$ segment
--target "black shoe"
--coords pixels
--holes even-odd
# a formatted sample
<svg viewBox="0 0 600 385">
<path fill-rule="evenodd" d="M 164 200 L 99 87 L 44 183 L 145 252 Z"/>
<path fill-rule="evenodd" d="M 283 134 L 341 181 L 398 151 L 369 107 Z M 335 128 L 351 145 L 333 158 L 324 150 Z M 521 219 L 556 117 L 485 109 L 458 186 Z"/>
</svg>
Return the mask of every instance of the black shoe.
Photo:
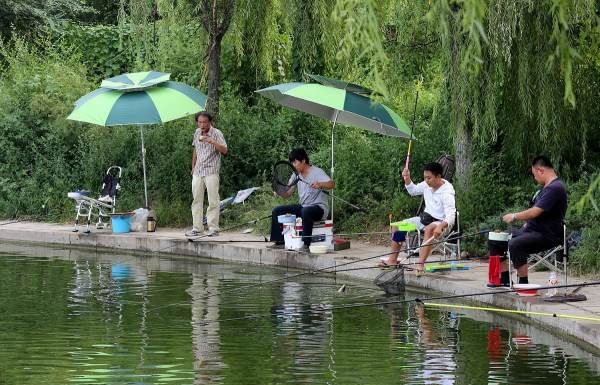
<svg viewBox="0 0 600 385">
<path fill-rule="evenodd" d="M 284 249 L 284 243 L 282 243 L 276 242 L 276 243 L 266 246 L 266 248 L 271 249 Z"/>
<path fill-rule="evenodd" d="M 497 284 L 487 283 L 486 287 L 487 286 L 489 288 L 508 288 L 510 287 L 509 283 L 503 283 Z"/>
</svg>

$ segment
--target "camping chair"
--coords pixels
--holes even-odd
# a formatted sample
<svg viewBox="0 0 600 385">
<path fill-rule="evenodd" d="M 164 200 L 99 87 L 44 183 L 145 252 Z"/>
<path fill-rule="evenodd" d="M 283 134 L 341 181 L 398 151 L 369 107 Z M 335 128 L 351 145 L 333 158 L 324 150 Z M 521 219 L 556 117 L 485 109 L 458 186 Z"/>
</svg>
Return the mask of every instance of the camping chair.
<svg viewBox="0 0 600 385">
<path fill-rule="evenodd" d="M 460 215 L 457 209 L 455 218 L 455 222 L 451 229 L 446 229 L 440 238 L 433 241 L 431 241 L 436 243 L 433 247 L 431 253 L 432 255 L 437 253 L 444 256 L 444 259 L 460 259 L 461 251 L 460 237 L 461 233 L 460 222 Z M 423 233 L 419 231 L 415 231 L 407 233 L 406 237 L 407 247 L 411 249 L 408 256 L 418 256 L 419 252 L 419 247 L 422 243 Z"/>
<path fill-rule="evenodd" d="M 563 223 L 563 242 L 553 248 L 542 252 L 531 254 L 528 259 L 529 269 L 534 269 L 540 266 L 546 267 L 549 271 L 554 271 L 558 273 L 564 273 L 565 280 L 564 283 L 567 283 L 568 262 L 570 250 L 576 247 L 581 240 L 582 234 L 580 230 L 574 231 L 567 236 L 566 224 Z"/>
<path fill-rule="evenodd" d="M 69 192 L 68 197 L 76 201 L 76 217 L 73 232 L 78 232 L 77 228 L 80 218 L 85 218 L 87 226 L 85 232 L 90 233 L 90 225 L 92 217 L 97 217 L 96 229 L 100 229 L 105 227 L 103 220 L 109 218 L 111 213 L 115 213 L 117 194 L 121 187 L 119 183 L 122 172 L 122 168 L 118 166 L 112 166 L 108 168 L 103 179 L 100 195 L 97 199 L 91 198 L 89 191 L 83 191 L 79 190 L 74 192 Z"/>
</svg>

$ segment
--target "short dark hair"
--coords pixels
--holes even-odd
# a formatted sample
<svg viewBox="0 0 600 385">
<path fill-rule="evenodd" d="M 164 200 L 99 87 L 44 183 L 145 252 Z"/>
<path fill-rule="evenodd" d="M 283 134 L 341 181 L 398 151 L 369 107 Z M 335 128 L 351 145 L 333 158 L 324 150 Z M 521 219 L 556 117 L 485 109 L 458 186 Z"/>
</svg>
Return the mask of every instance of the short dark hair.
<svg viewBox="0 0 600 385">
<path fill-rule="evenodd" d="M 437 162 L 432 162 L 425 164 L 423 168 L 423 171 L 427 171 L 431 172 L 434 176 L 442 176 L 443 172 L 443 168 L 441 164 Z"/>
<path fill-rule="evenodd" d="M 204 116 L 208 118 L 209 122 L 212 122 L 213 120 L 213 116 L 209 113 L 205 111 L 202 111 L 195 114 L 195 121 L 197 122 L 199 117 L 202 116 Z"/>
<path fill-rule="evenodd" d="M 547 168 L 554 169 L 552 163 L 549 158 L 543 155 L 539 155 L 534 158 L 532 162 L 532 167 L 545 167 Z"/>
<path fill-rule="evenodd" d="M 291 151 L 289 155 L 289 162 L 291 163 L 296 160 L 300 161 L 304 160 L 307 164 L 310 164 L 308 155 L 304 148 L 296 148 Z"/>
</svg>

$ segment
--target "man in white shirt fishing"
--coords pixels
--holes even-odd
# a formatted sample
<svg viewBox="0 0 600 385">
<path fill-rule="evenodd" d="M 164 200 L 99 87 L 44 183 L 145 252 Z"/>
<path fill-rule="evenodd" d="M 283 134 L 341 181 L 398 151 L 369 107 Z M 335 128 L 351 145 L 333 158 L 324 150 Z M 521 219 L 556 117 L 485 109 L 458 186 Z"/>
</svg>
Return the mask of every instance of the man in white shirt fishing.
<svg viewBox="0 0 600 385">
<path fill-rule="evenodd" d="M 419 261 L 416 268 L 418 276 L 423 272 L 424 264 L 431 252 L 434 240 L 451 230 L 455 222 L 456 211 L 455 200 L 455 192 L 452 184 L 442 177 L 443 167 L 436 161 L 425 165 L 423 169 L 424 181 L 414 184 L 411 178 L 409 169 L 405 167 L 402 174 L 407 192 L 412 196 L 423 195 L 425 203 L 425 209 L 420 216 L 406 219 L 402 222 L 414 225 L 418 231 L 423 231 L 425 241 L 419 249 Z M 398 255 L 406 238 L 406 232 L 393 227 L 391 247 L 392 252 L 388 258 L 380 263 L 381 267 L 392 266 L 398 264 Z"/>
</svg>

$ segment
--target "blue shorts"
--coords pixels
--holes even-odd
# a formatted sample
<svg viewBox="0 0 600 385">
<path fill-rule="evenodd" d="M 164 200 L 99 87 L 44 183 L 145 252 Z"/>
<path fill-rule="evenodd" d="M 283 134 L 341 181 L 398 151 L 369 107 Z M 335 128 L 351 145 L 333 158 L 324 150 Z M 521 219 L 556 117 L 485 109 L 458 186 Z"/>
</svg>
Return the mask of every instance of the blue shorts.
<svg viewBox="0 0 600 385">
<path fill-rule="evenodd" d="M 404 231 L 394 231 L 392 235 L 392 241 L 394 241 L 398 243 L 403 242 L 405 241 L 406 237 L 406 232 Z"/>
</svg>

